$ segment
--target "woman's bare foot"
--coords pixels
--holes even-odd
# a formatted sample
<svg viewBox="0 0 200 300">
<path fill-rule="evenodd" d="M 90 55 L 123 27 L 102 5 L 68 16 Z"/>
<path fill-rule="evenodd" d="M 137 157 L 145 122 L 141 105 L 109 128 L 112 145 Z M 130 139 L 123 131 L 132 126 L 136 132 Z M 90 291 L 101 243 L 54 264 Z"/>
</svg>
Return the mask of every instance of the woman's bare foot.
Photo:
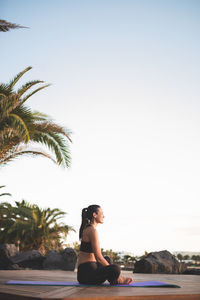
<svg viewBox="0 0 200 300">
<path fill-rule="evenodd" d="M 129 284 L 134 280 L 132 278 L 120 276 L 118 279 L 118 284 Z"/>
<path fill-rule="evenodd" d="M 125 279 L 124 277 L 124 284 L 129 284 L 134 281 L 133 280 L 132 278 L 131 278 L 126 277 Z"/>
</svg>

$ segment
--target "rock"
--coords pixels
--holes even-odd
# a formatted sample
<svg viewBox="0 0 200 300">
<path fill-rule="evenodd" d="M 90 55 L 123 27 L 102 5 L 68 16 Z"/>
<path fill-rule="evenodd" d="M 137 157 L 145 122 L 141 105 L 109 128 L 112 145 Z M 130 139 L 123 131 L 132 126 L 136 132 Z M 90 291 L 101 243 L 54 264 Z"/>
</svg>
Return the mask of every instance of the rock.
<svg viewBox="0 0 200 300">
<path fill-rule="evenodd" d="M 43 263 L 43 268 L 46 269 L 63 269 L 64 261 L 63 257 L 62 256 L 59 252 L 55 250 L 50 250 L 46 258 Z"/>
<path fill-rule="evenodd" d="M 66 266 L 65 270 L 75 271 L 74 270 L 76 265 L 77 259 L 77 255 L 75 251 L 73 250 L 75 249 L 69 248 L 65 248 L 61 253 L 62 256 L 66 264 Z"/>
<path fill-rule="evenodd" d="M 59 252 L 55 250 L 51 250 L 44 261 L 43 266 L 44 269 L 55 269 L 68 270 L 72 270 L 72 272 L 75 268 L 77 257 L 77 256 L 75 252 L 72 248 L 67 248 L 60 253 Z"/>
<path fill-rule="evenodd" d="M 187 268 L 183 273 L 183 274 L 190 275 L 200 275 L 200 269 L 198 268 Z"/>
<path fill-rule="evenodd" d="M 37 250 L 33 250 L 22 253 L 19 253 L 16 246 L 13 244 L 2 244 L 0 247 L 0 270 L 19 270 L 24 268 L 37 269 L 49 269 L 74 270 L 75 268 L 77 257 L 76 252 L 71 248 L 67 248 L 61 252 L 54 250 L 50 251 L 46 257 Z"/>
<path fill-rule="evenodd" d="M 162 251 L 149 253 L 146 257 L 135 263 L 134 269 L 134 273 L 155 273 L 174 274 L 178 274 L 183 272 L 186 268 L 187 267 L 183 264 L 179 263 L 177 259 L 170 252 L 166 250 Z"/>
<path fill-rule="evenodd" d="M 11 258 L 13 264 L 17 264 L 20 267 L 25 268 L 38 269 L 42 269 L 43 267 L 43 262 L 45 258 L 43 254 L 37 250 L 31 250 L 17 255 Z"/>
<path fill-rule="evenodd" d="M 17 264 L 12 264 L 10 270 L 20 270 L 25 269 L 21 267 Z"/>
<path fill-rule="evenodd" d="M 14 256 L 19 254 L 19 253 L 16 246 L 13 244 L 1 244 L 0 247 L 0 269 L 3 270 L 10 270 L 18 268 L 16 267 L 18 266 L 13 266 L 13 263 L 11 259 Z"/>
</svg>

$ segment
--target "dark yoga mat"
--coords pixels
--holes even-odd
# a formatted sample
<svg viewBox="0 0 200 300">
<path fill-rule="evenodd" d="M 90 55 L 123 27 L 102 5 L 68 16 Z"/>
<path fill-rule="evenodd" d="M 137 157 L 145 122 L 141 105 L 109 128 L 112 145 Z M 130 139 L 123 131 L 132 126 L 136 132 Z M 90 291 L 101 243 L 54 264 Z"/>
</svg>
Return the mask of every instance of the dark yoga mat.
<svg viewBox="0 0 200 300">
<path fill-rule="evenodd" d="M 79 287 L 88 286 L 93 286 L 95 285 L 90 285 L 80 284 L 77 282 L 57 281 L 23 281 L 15 280 L 11 280 L 5 283 L 8 285 L 29 285 L 56 286 L 75 286 Z M 175 288 L 179 288 L 181 287 L 173 284 L 170 284 L 157 281 L 145 281 L 143 282 L 132 282 L 131 284 L 127 285 L 128 284 L 118 285 L 112 285 L 112 286 L 119 287 L 162 287 Z M 97 286 L 101 287 L 110 287 L 111 285 L 108 283 L 105 283 Z"/>
</svg>

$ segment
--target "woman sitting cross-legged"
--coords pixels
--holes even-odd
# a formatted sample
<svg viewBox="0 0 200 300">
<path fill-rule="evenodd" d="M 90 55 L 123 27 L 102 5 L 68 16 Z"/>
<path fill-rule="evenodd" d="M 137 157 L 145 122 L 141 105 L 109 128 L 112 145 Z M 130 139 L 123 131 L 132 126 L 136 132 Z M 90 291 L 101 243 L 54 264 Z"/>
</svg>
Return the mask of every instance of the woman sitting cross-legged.
<svg viewBox="0 0 200 300">
<path fill-rule="evenodd" d="M 132 282 L 132 278 L 124 277 L 120 275 L 120 267 L 115 264 L 110 264 L 102 255 L 100 247 L 98 238 L 98 234 L 96 228 L 99 223 L 103 224 L 104 215 L 102 210 L 100 206 L 96 205 L 90 205 L 90 206 L 82 210 L 82 222 L 79 233 L 79 237 L 81 241 L 80 251 L 78 259 L 78 267 L 77 278 L 80 284 L 84 284 L 99 285 L 108 280 L 111 285 L 122 284 L 129 284 Z"/>
</svg>

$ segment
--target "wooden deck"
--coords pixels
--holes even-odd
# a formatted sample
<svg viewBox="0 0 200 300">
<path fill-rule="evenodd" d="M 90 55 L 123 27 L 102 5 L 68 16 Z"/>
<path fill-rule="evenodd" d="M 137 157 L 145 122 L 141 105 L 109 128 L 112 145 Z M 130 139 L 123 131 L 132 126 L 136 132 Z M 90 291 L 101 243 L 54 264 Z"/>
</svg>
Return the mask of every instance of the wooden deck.
<svg viewBox="0 0 200 300">
<path fill-rule="evenodd" d="M 142 281 L 155 280 L 175 284 L 181 286 L 181 288 L 157 288 L 109 287 L 86 287 L 42 286 L 9 286 L 4 284 L 9 280 L 22 280 L 71 281 L 76 281 L 76 272 L 55 270 L 49 271 L 28 270 L 10 271 L 4 270 L 6 271 L 0 271 L 0 299 L 5 300 L 40 300 L 38 299 L 47 300 L 57 299 L 90 300 L 123 300 L 171 300 L 200 300 L 200 276 L 194 275 L 145 274 L 133 274 L 130 272 L 122 272 L 123 275 L 133 276 L 135 281 Z"/>
</svg>

